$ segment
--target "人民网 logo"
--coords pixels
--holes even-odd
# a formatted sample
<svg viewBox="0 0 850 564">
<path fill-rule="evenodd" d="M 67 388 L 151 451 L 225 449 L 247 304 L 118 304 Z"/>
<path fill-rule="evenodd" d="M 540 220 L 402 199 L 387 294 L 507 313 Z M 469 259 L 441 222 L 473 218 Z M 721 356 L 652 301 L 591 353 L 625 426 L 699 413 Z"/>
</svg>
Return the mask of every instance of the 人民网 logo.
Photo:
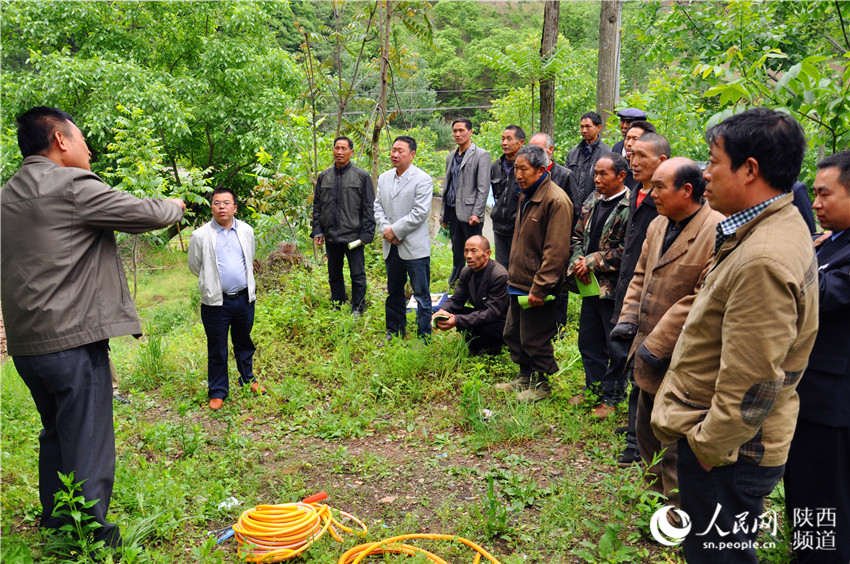
<svg viewBox="0 0 850 564">
<path fill-rule="evenodd" d="M 682 510 L 670 505 L 666 505 L 653 513 L 650 522 L 650 531 L 654 539 L 663 545 L 672 547 L 681 544 L 691 529 L 691 520 L 688 514 Z M 674 511 L 681 523 L 679 527 L 672 524 L 668 518 L 668 514 L 670 510 Z"/>
</svg>

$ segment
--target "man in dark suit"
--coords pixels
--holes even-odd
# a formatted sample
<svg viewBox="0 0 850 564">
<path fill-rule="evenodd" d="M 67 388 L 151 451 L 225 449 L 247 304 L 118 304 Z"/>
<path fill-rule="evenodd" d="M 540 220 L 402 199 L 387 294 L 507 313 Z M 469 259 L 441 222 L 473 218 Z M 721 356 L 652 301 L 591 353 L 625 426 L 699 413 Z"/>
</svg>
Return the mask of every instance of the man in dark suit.
<svg viewBox="0 0 850 564">
<path fill-rule="evenodd" d="M 464 253 L 466 264 L 459 276 L 454 293 L 440 310 L 433 314 L 435 327 L 440 330 L 458 329 L 465 337 L 471 354 L 499 354 L 503 344 L 502 336 L 509 302 L 507 291 L 508 273 L 502 265 L 491 259 L 491 251 L 489 242 L 484 236 L 472 236 L 465 242 Z M 473 306 L 468 308 L 467 302 Z"/>
<path fill-rule="evenodd" d="M 847 326 L 850 315 L 850 151 L 844 151 L 820 161 L 814 185 L 815 200 L 813 206 L 820 225 L 829 230 L 816 241 L 819 284 L 819 328 L 808 366 L 797 389 L 800 400 L 800 411 L 784 475 L 788 518 L 793 528 L 792 547 L 799 563 L 844 564 L 850 561 L 850 425 L 850 331 Z"/>
</svg>

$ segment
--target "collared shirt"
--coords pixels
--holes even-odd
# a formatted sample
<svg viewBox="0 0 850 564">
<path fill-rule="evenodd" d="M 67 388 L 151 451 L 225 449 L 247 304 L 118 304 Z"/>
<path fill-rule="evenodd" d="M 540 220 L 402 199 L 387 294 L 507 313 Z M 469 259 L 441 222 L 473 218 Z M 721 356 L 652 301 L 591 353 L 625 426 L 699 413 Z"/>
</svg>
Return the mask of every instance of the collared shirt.
<svg viewBox="0 0 850 564">
<path fill-rule="evenodd" d="M 223 293 L 232 294 L 247 288 L 248 284 L 245 258 L 236 231 L 236 221 L 228 228 L 223 227 L 213 220 L 212 225 L 215 231 L 216 237 L 215 243 L 216 261 Z"/>
<path fill-rule="evenodd" d="M 454 207 L 457 187 L 457 180 L 460 173 L 461 167 L 465 152 L 455 151 L 448 174 L 445 201 L 446 205 L 450 207 Z"/>
<path fill-rule="evenodd" d="M 761 203 L 741 211 L 734 213 L 717 225 L 717 233 L 715 247 L 715 252 L 717 252 L 722 244 L 736 233 L 738 229 L 759 216 L 772 203 L 787 194 L 783 193 L 768 199 Z"/>
</svg>

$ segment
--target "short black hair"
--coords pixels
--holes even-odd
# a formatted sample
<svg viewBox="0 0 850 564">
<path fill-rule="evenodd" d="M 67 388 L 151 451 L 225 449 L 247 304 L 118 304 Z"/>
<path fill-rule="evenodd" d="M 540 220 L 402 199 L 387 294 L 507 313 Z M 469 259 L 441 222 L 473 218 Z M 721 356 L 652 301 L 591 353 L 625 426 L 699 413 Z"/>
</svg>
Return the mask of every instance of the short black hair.
<svg viewBox="0 0 850 564">
<path fill-rule="evenodd" d="M 709 146 L 716 145 L 722 138 L 724 150 L 730 159 L 732 170 L 736 170 L 749 158 L 753 158 L 759 164 L 759 173 L 770 186 L 783 192 L 790 192 L 799 174 L 806 146 L 806 142 L 803 130 L 799 123 L 788 114 L 766 108 L 754 108 L 732 116 L 707 130 L 706 139 Z"/>
<path fill-rule="evenodd" d="M 506 130 L 510 130 L 514 132 L 514 135 L 517 139 L 525 141 L 526 135 L 524 131 L 520 126 L 511 124 L 505 127 L 503 131 Z"/>
<path fill-rule="evenodd" d="M 411 152 L 415 152 L 417 149 L 417 144 L 414 138 L 409 136 L 403 135 L 402 136 L 398 136 L 393 140 L 393 144 L 399 141 L 405 142 L 408 146 Z"/>
<path fill-rule="evenodd" d="M 649 143 L 652 147 L 653 151 L 656 156 L 664 156 L 668 158 L 671 156 L 671 148 L 667 139 L 659 134 L 650 132 L 645 132 L 638 140 L 643 143 Z"/>
<path fill-rule="evenodd" d="M 74 123 L 72 116 L 65 112 L 55 108 L 43 106 L 38 106 L 30 109 L 17 117 L 17 136 L 19 148 L 23 157 L 40 154 L 49 148 L 52 135 L 57 128 L 61 128 L 65 132 L 69 131 L 67 122 Z"/>
<path fill-rule="evenodd" d="M 597 160 L 607 159 L 611 161 L 615 174 L 627 173 L 629 169 L 628 163 L 624 157 L 619 153 L 611 152 L 610 151 L 601 154 Z"/>
<path fill-rule="evenodd" d="M 817 169 L 820 170 L 834 167 L 839 169 L 839 183 L 843 185 L 846 190 L 850 193 L 850 150 L 845 150 L 826 157 L 817 163 Z"/>
<path fill-rule="evenodd" d="M 597 113 L 593 111 L 589 111 L 581 116 L 580 121 L 586 119 L 590 119 L 594 124 L 598 126 L 602 124 L 602 120 L 601 116 Z"/>
<path fill-rule="evenodd" d="M 345 136 L 337 136 L 333 141 L 333 146 L 335 146 L 338 141 L 342 141 L 342 140 L 346 141 L 349 147 L 349 149 L 353 149 L 353 142 L 349 137 Z"/>
<path fill-rule="evenodd" d="M 706 184 L 703 174 L 696 162 L 689 160 L 680 165 L 676 170 L 673 179 L 674 186 L 678 191 L 684 184 L 689 183 L 692 185 L 692 200 L 698 203 L 702 202 L 702 200 Z"/>
<path fill-rule="evenodd" d="M 535 145 L 525 145 L 517 151 L 516 160 L 521 156 L 525 158 L 532 167 L 537 168 L 546 168 L 550 162 L 544 149 Z"/>
<path fill-rule="evenodd" d="M 657 133 L 656 129 L 654 125 L 648 121 L 644 120 L 634 120 L 629 123 L 629 129 L 634 128 L 638 128 L 642 129 L 646 133 Z"/>
<path fill-rule="evenodd" d="M 238 201 L 237 197 L 235 193 L 231 188 L 223 187 L 219 187 L 214 189 L 210 197 L 210 201 L 212 202 L 216 195 L 226 193 L 231 195 L 233 199 L 234 205 L 238 205 Z"/>
<path fill-rule="evenodd" d="M 456 123 L 463 123 L 467 129 L 471 131 L 472 129 L 472 121 L 467 118 L 457 118 L 459 119 L 454 119 L 451 123 L 452 128 Z"/>
</svg>

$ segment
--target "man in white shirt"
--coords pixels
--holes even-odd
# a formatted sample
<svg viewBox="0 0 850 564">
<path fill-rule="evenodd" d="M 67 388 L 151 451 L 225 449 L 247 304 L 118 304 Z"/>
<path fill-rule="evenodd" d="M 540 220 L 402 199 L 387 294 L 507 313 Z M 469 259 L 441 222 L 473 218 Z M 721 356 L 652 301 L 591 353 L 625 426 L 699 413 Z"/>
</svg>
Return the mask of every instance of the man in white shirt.
<svg viewBox="0 0 850 564">
<path fill-rule="evenodd" d="M 237 203 L 234 192 L 226 187 L 214 190 L 211 201 L 213 220 L 196 230 L 191 236 L 188 257 L 190 271 L 199 276 L 199 287 L 201 294 L 201 316 L 207 337 L 209 406 L 213 410 L 220 409 L 229 392 L 227 369 L 227 338 L 230 333 L 241 386 L 250 383 L 251 390 L 258 394 L 265 393 L 264 388 L 256 381 L 253 371 L 253 357 L 255 347 L 250 335 L 253 324 L 256 295 L 253 267 L 255 244 L 253 230 L 249 225 L 236 219 Z"/>
</svg>

